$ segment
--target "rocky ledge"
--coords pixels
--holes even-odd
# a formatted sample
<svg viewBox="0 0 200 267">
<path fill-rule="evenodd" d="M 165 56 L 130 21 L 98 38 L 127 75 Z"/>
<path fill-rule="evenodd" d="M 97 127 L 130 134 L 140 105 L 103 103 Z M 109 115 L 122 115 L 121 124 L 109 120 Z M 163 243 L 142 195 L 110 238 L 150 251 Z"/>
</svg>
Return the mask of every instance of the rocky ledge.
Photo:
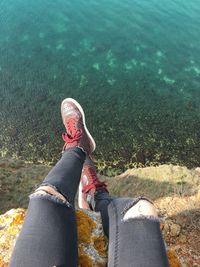
<svg viewBox="0 0 200 267">
<path fill-rule="evenodd" d="M 102 267 L 106 265 L 107 259 L 107 242 L 106 238 L 103 233 L 101 221 L 100 214 L 92 212 L 76 210 L 78 229 L 78 239 L 79 261 L 79 266 L 84 267 L 90 267 L 95 266 Z M 9 263 L 12 251 L 16 241 L 16 239 L 21 229 L 24 218 L 26 213 L 25 209 L 17 208 L 19 209 L 12 209 L 0 216 L 0 267 L 7 267 Z"/>
<path fill-rule="evenodd" d="M 79 267 L 102 267 L 106 266 L 107 260 L 107 249 L 108 245 L 107 240 L 103 233 L 101 221 L 99 213 L 85 211 L 79 209 L 76 213 L 78 226 L 78 239 L 79 261 Z M 12 251 L 16 241 L 16 239 L 21 229 L 24 219 L 26 211 L 23 209 L 20 208 L 16 209 L 12 209 L 0 216 L 0 267 L 8 267 Z M 177 267 L 181 266 L 178 258 L 175 251 L 168 249 L 168 256 L 170 263 L 170 267 Z"/>
<path fill-rule="evenodd" d="M 196 267 L 200 266 L 200 169 L 187 169 L 186 167 L 169 165 L 162 165 L 155 167 L 151 167 L 130 169 L 118 176 L 112 177 L 99 177 L 107 182 L 110 193 L 116 196 L 127 196 L 132 197 L 140 195 L 144 195 L 152 199 L 159 212 L 162 222 L 162 228 L 163 234 L 168 251 L 168 256 L 171 267 Z M 35 186 L 39 184 L 48 172 L 51 167 L 42 165 L 36 165 L 18 160 L 4 158 L 0 158 L 0 215 L 0 255 L 0 267 L 7 266 L 9 261 L 11 252 L 23 221 L 28 201 L 28 196 Z M 96 213 L 78 210 L 77 214 L 79 241 L 79 265 L 88 267 L 93 266 L 104 266 L 107 259 L 107 241 L 103 235 L 100 216 Z M 19 207 L 23 209 L 16 209 Z"/>
</svg>

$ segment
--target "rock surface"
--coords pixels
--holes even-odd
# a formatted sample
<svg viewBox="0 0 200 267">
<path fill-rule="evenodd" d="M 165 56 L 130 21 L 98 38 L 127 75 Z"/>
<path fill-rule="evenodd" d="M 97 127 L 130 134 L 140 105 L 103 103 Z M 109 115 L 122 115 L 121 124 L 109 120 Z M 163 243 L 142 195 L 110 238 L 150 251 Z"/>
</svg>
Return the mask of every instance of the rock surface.
<svg viewBox="0 0 200 267">
<path fill-rule="evenodd" d="M 101 221 L 99 213 L 78 210 L 76 213 L 78 226 L 78 238 L 79 260 L 79 267 L 90 267 L 94 266 L 102 267 L 106 266 L 107 258 L 107 240 L 103 233 Z M 21 229 L 24 220 L 25 214 L 25 209 L 12 209 L 4 214 L 0 216 L 0 267 L 4 267 L 8 266 L 13 248 L 15 244 L 18 235 Z M 170 267 L 177 267 L 181 266 L 175 251 L 168 250 L 168 256 L 170 263 Z"/>
<path fill-rule="evenodd" d="M 118 176 L 112 177 L 99 177 L 107 182 L 110 193 L 116 196 L 127 196 L 134 197 L 140 195 L 144 195 L 154 200 L 154 203 L 158 210 L 162 221 L 162 228 L 165 241 L 169 250 L 168 255 L 171 265 L 175 267 L 189 267 L 200 266 L 200 181 L 199 168 L 190 170 L 185 167 L 169 165 L 160 165 L 162 166 L 131 169 Z M 11 209 L 21 207 L 26 209 L 28 201 L 28 196 L 35 186 L 39 184 L 51 168 L 50 166 L 36 165 L 19 160 L 15 160 L 8 158 L 0 158 L 0 215 Z M 87 235 L 80 235 L 85 229 L 92 228 L 86 223 L 83 228 L 79 223 L 79 236 L 87 236 L 88 244 L 92 243 L 100 253 L 106 253 L 102 249 L 104 242 L 99 242 L 103 239 L 103 235 L 96 242 L 95 238 L 91 239 L 91 236 L 87 230 Z M 8 239 L 12 237 L 10 234 L 4 235 L 6 228 L 0 228 L 0 255 L 5 251 L 8 255 L 4 258 L 8 261 L 10 248 L 6 247 Z M 88 264 L 88 254 L 82 255 L 83 247 L 79 249 L 81 266 L 93 266 Z M 96 216 L 81 212 L 82 216 Z M 18 222 L 20 228 L 20 216 L 13 221 Z M 1 221 L 0 226 L 5 226 Z M 84 222 L 88 221 L 84 219 Z"/>
<path fill-rule="evenodd" d="M 95 266 L 102 267 L 106 265 L 107 259 L 107 242 L 105 236 L 104 238 L 101 222 L 100 214 L 92 212 L 78 210 L 76 213 L 78 226 L 78 239 L 79 261 L 79 267 L 90 267 Z M 0 216 L 0 267 L 8 266 L 13 248 L 15 244 L 18 235 L 21 229 L 24 220 L 25 214 L 25 209 L 12 209 L 4 214 Z"/>
</svg>

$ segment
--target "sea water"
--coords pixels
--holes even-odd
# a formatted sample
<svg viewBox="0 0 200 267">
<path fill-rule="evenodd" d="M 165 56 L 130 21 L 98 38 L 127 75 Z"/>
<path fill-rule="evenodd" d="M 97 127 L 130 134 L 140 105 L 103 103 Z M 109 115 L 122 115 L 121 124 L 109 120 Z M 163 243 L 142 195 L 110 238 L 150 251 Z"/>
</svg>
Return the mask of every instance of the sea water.
<svg viewBox="0 0 200 267">
<path fill-rule="evenodd" d="M 67 97 L 72 97 L 79 101 L 85 112 L 87 125 L 97 144 L 97 148 L 94 157 L 100 169 L 107 167 L 121 170 L 130 167 L 164 163 L 183 164 L 192 167 L 200 165 L 200 1 L 196 0 L 86 0 L 52 0 L 0 0 L 0 150 L 2 156 L 15 156 L 36 162 L 54 162 L 59 158 L 62 145 L 61 135 L 63 128 L 60 113 L 60 102 Z"/>
</svg>

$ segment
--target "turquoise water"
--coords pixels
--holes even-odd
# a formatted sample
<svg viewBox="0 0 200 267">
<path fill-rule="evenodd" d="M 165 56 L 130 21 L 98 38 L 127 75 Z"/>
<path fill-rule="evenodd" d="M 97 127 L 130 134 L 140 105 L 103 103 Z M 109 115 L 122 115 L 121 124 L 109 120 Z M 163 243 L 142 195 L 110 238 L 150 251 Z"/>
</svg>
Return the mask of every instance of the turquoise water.
<svg viewBox="0 0 200 267">
<path fill-rule="evenodd" d="M 100 169 L 109 166 L 118 169 L 162 163 L 182 164 L 192 167 L 200 165 L 200 58 L 200 0 L 127 0 L 123 1 L 115 0 L 96 0 L 80 1 L 56 0 L 52 1 L 42 0 L 1 0 L 0 5 L 0 147 L 2 155 L 18 156 L 30 160 L 55 162 L 60 156 L 59 152 L 62 146 L 60 135 L 64 129 L 60 117 L 60 101 L 66 97 L 72 97 L 78 100 L 84 108 L 88 126 L 97 143 L 97 149 L 94 155 Z"/>
</svg>

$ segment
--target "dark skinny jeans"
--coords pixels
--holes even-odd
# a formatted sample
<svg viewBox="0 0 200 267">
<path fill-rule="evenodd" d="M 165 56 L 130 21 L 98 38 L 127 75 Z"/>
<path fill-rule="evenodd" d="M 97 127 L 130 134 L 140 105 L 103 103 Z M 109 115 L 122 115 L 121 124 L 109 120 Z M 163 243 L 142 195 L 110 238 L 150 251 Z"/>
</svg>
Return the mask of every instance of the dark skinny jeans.
<svg viewBox="0 0 200 267">
<path fill-rule="evenodd" d="M 26 217 L 22 229 L 18 238 L 11 258 L 10 267 L 77 267 L 78 263 L 77 229 L 74 205 L 74 200 L 80 180 L 82 168 L 85 158 L 85 154 L 80 148 L 73 148 L 64 152 L 61 159 L 49 173 L 42 184 L 51 186 L 63 195 L 68 201 L 65 202 L 51 195 L 31 195 Z M 123 219 L 123 214 L 140 199 L 118 198 L 111 198 L 108 193 L 99 191 L 95 195 L 92 201 L 93 209 L 101 212 L 104 230 L 109 239 L 108 267 L 169 267 L 164 244 L 161 234 L 158 220 L 154 218 L 148 218 L 142 217 L 140 218 L 130 219 L 124 223 Z"/>
</svg>

